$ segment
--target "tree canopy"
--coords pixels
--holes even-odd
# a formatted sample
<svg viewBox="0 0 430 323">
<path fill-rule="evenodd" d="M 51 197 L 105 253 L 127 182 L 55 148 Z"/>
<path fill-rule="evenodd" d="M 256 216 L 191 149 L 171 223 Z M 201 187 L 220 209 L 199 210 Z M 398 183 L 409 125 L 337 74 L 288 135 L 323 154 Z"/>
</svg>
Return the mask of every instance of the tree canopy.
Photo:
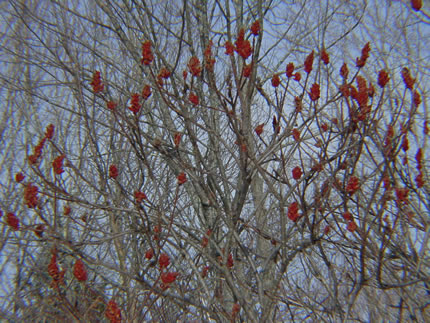
<svg viewBox="0 0 430 323">
<path fill-rule="evenodd" d="M 429 194 L 428 167 L 430 19 L 428 6 L 417 0 L 407 1 L 296 1 L 154 1 L 19 1 L 1 3 L 1 81 L 0 164 L 1 289 L 0 316 L 10 321 L 77 322 L 265 322 L 430 321 Z"/>
</svg>

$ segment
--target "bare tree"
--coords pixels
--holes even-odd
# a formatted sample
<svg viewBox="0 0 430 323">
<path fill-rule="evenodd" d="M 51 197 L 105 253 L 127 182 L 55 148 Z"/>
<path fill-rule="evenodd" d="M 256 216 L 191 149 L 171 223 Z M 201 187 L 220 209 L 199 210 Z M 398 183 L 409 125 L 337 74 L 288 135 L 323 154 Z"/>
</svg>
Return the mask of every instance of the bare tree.
<svg viewBox="0 0 430 323">
<path fill-rule="evenodd" d="M 429 239 L 428 130 L 428 13 L 419 1 L 354 2 L 337 0 L 323 1 L 125 1 L 109 2 L 23 1 L 2 2 L 2 114 L 0 128 L 2 239 L 2 318 L 13 320 L 46 322 L 239 321 L 256 322 L 309 321 L 429 321 Z"/>
</svg>

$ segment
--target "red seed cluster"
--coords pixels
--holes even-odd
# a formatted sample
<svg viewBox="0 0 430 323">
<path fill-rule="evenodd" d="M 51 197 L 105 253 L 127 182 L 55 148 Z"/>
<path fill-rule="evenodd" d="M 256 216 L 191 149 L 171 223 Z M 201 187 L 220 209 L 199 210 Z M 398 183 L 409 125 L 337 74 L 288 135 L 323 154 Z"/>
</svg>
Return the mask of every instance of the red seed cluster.
<svg viewBox="0 0 430 323">
<path fill-rule="evenodd" d="M 255 129 L 255 133 L 258 135 L 256 136 L 260 136 L 263 133 L 264 129 L 264 124 L 262 124 L 258 125 Z"/>
<path fill-rule="evenodd" d="M 242 73 L 242 75 L 246 78 L 250 77 L 252 70 L 252 63 L 250 64 L 244 65 Z"/>
<path fill-rule="evenodd" d="M 140 111 L 141 107 L 140 101 L 140 97 L 138 93 L 133 93 L 131 99 L 131 106 L 127 108 L 134 113 L 135 114 L 136 114 Z"/>
<path fill-rule="evenodd" d="M 187 182 L 187 178 L 185 173 L 183 172 L 182 172 L 178 174 L 177 179 L 178 185 L 181 185 Z"/>
<path fill-rule="evenodd" d="M 351 232 L 352 232 L 356 231 L 357 227 L 357 224 L 353 221 L 349 221 L 351 222 L 348 222 L 347 226 L 347 230 Z"/>
<path fill-rule="evenodd" d="M 357 102 L 360 108 L 366 108 L 368 104 L 369 96 L 369 88 L 367 87 L 367 83 L 365 79 L 361 76 L 359 74 L 356 78 L 356 79 L 358 90 L 354 92 L 354 94 L 351 93 L 351 95 Z"/>
<path fill-rule="evenodd" d="M 422 163 L 423 153 L 421 148 L 419 148 L 416 153 L 415 157 L 417 164 L 417 169 L 421 170 L 422 166 Z"/>
<path fill-rule="evenodd" d="M 191 57 L 188 63 L 188 68 L 192 75 L 196 77 L 200 76 L 202 69 L 200 62 L 200 61 L 197 57 L 193 56 L 194 57 Z"/>
<path fill-rule="evenodd" d="M 179 147 L 181 141 L 182 135 L 182 134 L 178 132 L 174 134 L 174 143 L 175 147 Z"/>
<path fill-rule="evenodd" d="M 348 211 L 347 211 L 343 213 L 342 216 L 346 221 L 353 221 L 353 217 L 352 214 Z"/>
<path fill-rule="evenodd" d="M 63 165 L 63 163 L 65 156 L 64 154 L 57 157 L 56 157 L 52 163 L 53 169 L 55 174 L 60 175 L 64 172 Z"/>
<path fill-rule="evenodd" d="M 212 230 L 208 229 L 205 235 L 203 236 L 201 244 L 202 248 L 204 248 L 208 245 L 210 236 L 211 236 L 212 232 Z"/>
<path fill-rule="evenodd" d="M 378 85 L 382 88 L 384 88 L 388 82 L 390 78 L 389 78 L 388 74 L 385 70 L 381 70 L 378 75 Z"/>
<path fill-rule="evenodd" d="M 118 169 L 116 165 L 110 165 L 109 170 L 109 177 L 114 178 L 112 179 L 116 179 L 118 177 L 119 173 Z"/>
<path fill-rule="evenodd" d="M 7 213 L 6 218 L 6 223 L 15 231 L 19 230 L 19 220 L 14 213 Z"/>
<path fill-rule="evenodd" d="M 94 94 L 95 93 L 99 93 L 103 91 L 104 87 L 104 86 L 101 81 L 101 78 L 100 71 L 95 71 L 93 75 L 92 81 L 91 81 L 90 85 L 92 86 Z"/>
<path fill-rule="evenodd" d="M 424 185 L 424 179 L 422 169 L 422 163 L 423 153 L 421 148 L 419 148 L 415 156 L 415 159 L 417 163 L 417 166 L 418 174 L 415 179 L 416 183 L 418 188 L 422 188 Z"/>
<path fill-rule="evenodd" d="M 54 134 L 54 130 L 55 128 L 53 124 L 49 124 L 46 129 L 45 132 L 45 138 L 49 140 L 51 140 L 52 139 Z"/>
<path fill-rule="evenodd" d="M 249 41 L 244 39 L 244 35 L 245 33 L 243 29 L 242 28 L 239 32 L 238 37 L 235 43 L 235 50 L 242 58 L 246 60 L 252 53 L 252 48 Z"/>
<path fill-rule="evenodd" d="M 260 32 L 260 21 L 258 20 L 256 20 L 251 26 L 250 30 L 251 32 L 254 36 L 258 36 Z"/>
<path fill-rule="evenodd" d="M 199 98 L 194 92 L 190 92 L 189 97 L 189 101 L 194 105 L 198 105 L 199 103 Z"/>
<path fill-rule="evenodd" d="M 212 48 L 213 44 L 212 40 L 210 40 L 207 45 L 204 52 L 205 66 L 208 71 L 213 71 L 215 63 L 215 59 L 212 55 Z"/>
<path fill-rule="evenodd" d="M 110 320 L 110 323 L 120 323 L 122 319 L 121 316 L 121 311 L 117 304 L 114 300 L 110 300 L 107 305 L 105 312 L 105 317 Z"/>
<path fill-rule="evenodd" d="M 240 311 L 240 304 L 238 303 L 234 303 L 232 307 L 232 311 L 231 316 L 233 320 L 234 321 L 237 315 Z"/>
<path fill-rule="evenodd" d="M 162 273 L 160 278 L 161 278 L 163 284 L 167 287 L 176 280 L 179 275 L 179 273 L 175 272 L 164 272 L 166 273 Z"/>
<path fill-rule="evenodd" d="M 159 256 L 159 265 L 161 270 L 167 268 L 170 263 L 170 258 L 167 254 L 163 253 Z"/>
<path fill-rule="evenodd" d="M 351 176 L 348 181 L 346 188 L 346 192 L 350 195 L 352 195 L 360 188 L 360 184 L 359 179 L 355 176 Z"/>
<path fill-rule="evenodd" d="M 341 65 L 340 73 L 341 77 L 346 80 L 348 78 L 349 70 L 346 64 L 347 63 L 343 63 L 342 67 Z"/>
<path fill-rule="evenodd" d="M 25 176 L 20 172 L 21 173 L 17 173 L 15 176 L 15 181 L 18 183 L 22 182 L 25 178 Z"/>
<path fill-rule="evenodd" d="M 280 84 L 280 79 L 278 74 L 274 74 L 271 81 L 273 87 L 277 88 Z"/>
<path fill-rule="evenodd" d="M 408 68 L 406 67 L 404 67 L 401 72 L 401 75 L 403 79 L 405 85 L 407 89 L 413 90 L 412 89 L 414 86 L 415 80 L 410 74 L 410 72 Z"/>
<path fill-rule="evenodd" d="M 204 278 L 206 277 L 208 272 L 210 268 L 209 266 L 204 266 L 202 270 L 201 277 Z"/>
<path fill-rule="evenodd" d="M 75 262 L 73 272 L 74 276 L 78 281 L 82 282 L 86 281 L 88 277 L 86 269 L 84 264 L 81 259 L 80 259 Z"/>
<path fill-rule="evenodd" d="M 299 141 L 300 139 L 300 131 L 298 129 L 294 128 L 292 131 L 292 134 L 295 141 Z"/>
<path fill-rule="evenodd" d="M 343 84 L 339 87 L 339 90 L 343 97 L 347 98 L 351 95 L 350 90 L 350 85 L 345 83 Z"/>
<path fill-rule="evenodd" d="M 306 58 L 304 64 L 304 71 L 309 74 L 312 71 L 314 58 L 314 52 L 312 49 L 312 51 Z"/>
<path fill-rule="evenodd" d="M 145 193 L 140 191 L 135 191 L 134 194 L 135 199 L 137 203 L 141 203 L 142 201 L 147 199 L 147 197 Z"/>
<path fill-rule="evenodd" d="M 63 214 L 66 216 L 70 215 L 71 211 L 71 208 L 69 206 L 65 205 L 63 209 Z"/>
<path fill-rule="evenodd" d="M 35 146 L 33 154 L 28 157 L 29 163 L 32 165 L 38 163 L 40 157 L 41 157 L 45 142 L 46 142 L 47 138 L 46 135 L 45 137 L 41 139 L 37 145 Z"/>
<path fill-rule="evenodd" d="M 51 286 L 54 288 L 58 289 L 58 288 L 60 284 L 64 284 L 64 280 L 65 270 L 61 271 L 59 269 L 57 263 L 57 257 L 56 250 L 53 250 L 51 260 L 48 266 L 48 273 L 52 279 L 52 281 Z"/>
<path fill-rule="evenodd" d="M 117 103 L 113 101 L 109 101 L 105 104 L 107 105 L 107 109 L 111 110 L 111 111 L 115 110 L 116 106 L 117 108 Z"/>
<path fill-rule="evenodd" d="M 227 259 L 227 263 L 226 264 L 228 268 L 232 268 L 234 266 L 234 262 L 232 254 L 230 253 Z"/>
<path fill-rule="evenodd" d="M 416 89 L 413 94 L 413 100 L 415 107 L 418 107 L 421 103 L 422 102 L 421 97 L 418 91 Z"/>
<path fill-rule="evenodd" d="M 422 7 L 422 0 L 411 0 L 411 5 L 413 10 L 419 12 Z"/>
<path fill-rule="evenodd" d="M 297 221 L 299 217 L 299 212 L 298 214 L 299 208 L 298 203 L 296 202 L 292 202 L 294 203 L 291 203 L 288 209 L 287 215 L 289 219 L 295 222 Z"/>
<path fill-rule="evenodd" d="M 392 125 L 388 125 L 387 127 L 387 131 L 384 142 L 384 152 L 386 156 L 390 157 L 392 154 L 393 148 L 392 141 L 394 137 L 394 129 Z"/>
<path fill-rule="evenodd" d="M 408 197 L 409 189 L 407 188 L 396 188 L 395 191 L 398 203 L 403 203 L 407 204 L 408 202 Z"/>
<path fill-rule="evenodd" d="M 328 65 L 330 60 L 329 58 L 329 54 L 327 53 L 325 49 L 323 49 L 320 55 L 321 60 L 322 60 L 325 65 Z"/>
<path fill-rule="evenodd" d="M 425 182 L 423 177 L 423 173 L 420 171 L 418 175 L 415 177 L 415 181 L 416 183 L 418 188 L 422 188 L 423 187 Z"/>
<path fill-rule="evenodd" d="M 141 63 L 145 65 L 148 65 L 153 61 L 154 57 L 151 47 L 151 43 L 148 39 L 148 41 L 143 42 L 142 47 L 142 58 Z"/>
<path fill-rule="evenodd" d="M 286 75 L 289 79 L 290 78 L 293 76 L 294 70 L 294 64 L 291 62 L 287 64 L 286 69 Z"/>
<path fill-rule="evenodd" d="M 38 187 L 32 184 L 33 183 L 28 183 L 25 188 L 24 191 L 24 201 L 28 208 L 36 208 L 38 204 L 38 195 L 37 197 L 38 191 Z"/>
<path fill-rule="evenodd" d="M 153 258 L 154 254 L 154 250 L 152 248 L 148 250 L 145 253 L 145 258 L 149 260 L 151 260 Z"/>
<path fill-rule="evenodd" d="M 309 96 L 312 101 L 315 101 L 319 99 L 320 97 L 320 88 L 319 84 L 315 83 L 314 83 L 311 88 L 310 93 L 309 91 Z"/>
<path fill-rule="evenodd" d="M 158 77 L 165 79 L 168 79 L 170 77 L 171 73 L 166 67 L 162 67 L 164 68 L 161 68 L 160 73 L 159 71 Z"/>
<path fill-rule="evenodd" d="M 146 100 L 150 97 L 152 93 L 151 91 L 151 87 L 148 85 L 144 85 L 141 95 L 144 100 Z"/>
<path fill-rule="evenodd" d="M 225 48 L 226 48 L 225 54 L 228 55 L 232 56 L 234 54 L 235 48 L 233 44 L 229 41 L 228 40 L 225 44 Z"/>
<path fill-rule="evenodd" d="M 293 179 L 298 180 L 300 179 L 303 173 L 302 172 L 301 168 L 298 166 L 294 168 L 293 167 L 292 173 Z"/>
<path fill-rule="evenodd" d="M 366 62 L 369 57 L 369 53 L 371 49 L 370 47 L 370 43 L 368 42 L 363 48 L 361 52 L 361 57 L 356 59 L 356 66 L 359 68 L 361 68 L 365 66 Z"/>
</svg>

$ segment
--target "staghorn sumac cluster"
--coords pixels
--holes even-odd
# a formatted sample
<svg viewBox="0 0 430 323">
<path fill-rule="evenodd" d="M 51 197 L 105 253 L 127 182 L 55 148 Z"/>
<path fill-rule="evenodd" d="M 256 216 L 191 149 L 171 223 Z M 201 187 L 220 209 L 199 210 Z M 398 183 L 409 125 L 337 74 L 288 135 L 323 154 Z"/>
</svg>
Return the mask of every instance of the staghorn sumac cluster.
<svg viewBox="0 0 430 323">
<path fill-rule="evenodd" d="M 194 92 L 190 92 L 189 96 L 189 100 L 193 105 L 197 106 L 199 103 L 199 98 Z"/>
<path fill-rule="evenodd" d="M 110 320 L 110 323 L 121 323 L 122 320 L 121 311 L 115 300 L 111 299 L 107 304 L 106 308 L 105 313 L 106 318 Z"/>
<path fill-rule="evenodd" d="M 300 167 L 299 166 L 295 166 L 297 167 L 293 168 L 292 173 L 293 179 L 298 180 L 300 179 L 303 173 Z"/>
<path fill-rule="evenodd" d="M 43 149 L 45 144 L 47 140 L 51 140 L 53 138 L 54 132 L 54 125 L 51 124 L 47 126 L 45 133 L 45 135 L 34 148 L 33 154 L 27 157 L 30 165 L 34 165 L 38 163 L 42 154 Z"/>
<path fill-rule="evenodd" d="M 329 54 L 327 53 L 325 49 L 323 49 L 320 54 L 320 57 L 324 64 L 327 65 L 329 64 L 330 60 Z"/>
<path fill-rule="evenodd" d="M 260 136 L 263 133 L 264 129 L 264 124 L 262 124 L 258 125 L 255 129 L 255 133 L 258 135 L 256 136 Z"/>
<path fill-rule="evenodd" d="M 82 260 L 80 259 L 78 259 L 75 263 L 73 269 L 73 274 L 76 279 L 80 282 L 82 282 L 86 281 L 88 277 L 86 269 L 84 264 Z"/>
<path fill-rule="evenodd" d="M 207 70 L 213 72 L 215 63 L 215 57 L 214 59 L 212 52 L 213 42 L 211 39 L 208 43 L 204 52 L 205 66 Z"/>
<path fill-rule="evenodd" d="M 137 203 L 142 203 L 142 201 L 147 199 L 147 197 L 145 193 L 140 191 L 135 191 L 134 194 L 135 199 Z"/>
<path fill-rule="evenodd" d="M 15 181 L 18 183 L 22 182 L 25 178 L 25 177 L 22 172 L 20 172 L 16 174 L 15 177 Z"/>
<path fill-rule="evenodd" d="M 197 77 L 198 77 L 201 75 L 202 69 L 200 61 L 196 56 L 192 56 L 189 61 L 188 64 L 188 68 L 192 76 Z"/>
<path fill-rule="evenodd" d="M 245 30 L 241 29 L 238 34 L 237 39 L 235 43 L 235 50 L 239 56 L 241 56 L 245 61 L 250 55 L 251 57 L 252 51 L 253 51 L 249 40 L 245 39 Z"/>
<path fill-rule="evenodd" d="M 313 68 L 314 55 L 314 51 L 312 49 L 312 51 L 306 58 L 304 62 L 304 71 L 308 74 L 310 74 Z"/>
<path fill-rule="evenodd" d="M 66 271 L 65 269 L 61 271 L 59 269 L 57 262 L 57 250 L 53 249 L 51 253 L 51 258 L 50 262 L 48 266 L 48 273 L 49 275 L 52 279 L 51 287 L 55 289 L 58 289 L 60 285 L 64 285 L 64 278 Z"/>
<path fill-rule="evenodd" d="M 20 227 L 20 225 L 19 220 L 14 213 L 10 212 L 6 214 L 6 221 L 8 225 L 13 229 L 11 230 L 18 231 Z"/>
<path fill-rule="evenodd" d="M 55 158 L 53 162 L 52 161 L 53 170 L 56 175 L 61 175 L 64 171 L 63 166 L 63 162 L 65 158 L 65 156 L 64 154 Z"/>
<path fill-rule="evenodd" d="M 411 5 L 413 10 L 416 11 L 420 11 L 422 7 L 422 0 L 411 0 Z"/>
<path fill-rule="evenodd" d="M 100 71 L 95 71 L 93 75 L 93 76 L 92 80 L 90 84 L 92 86 L 94 94 L 95 93 L 99 93 L 103 91 L 104 89 L 104 85 L 101 80 L 101 75 Z"/>
<path fill-rule="evenodd" d="M 152 93 L 150 85 L 147 84 L 143 87 L 141 95 L 144 100 L 146 100 L 150 97 Z"/>
<path fill-rule="evenodd" d="M 291 221 L 296 222 L 299 218 L 300 216 L 298 212 L 299 212 L 299 204 L 296 202 L 292 202 L 288 208 L 287 216 Z"/>
<path fill-rule="evenodd" d="M 114 164 L 113 164 L 109 166 L 109 177 L 113 179 L 116 179 L 119 175 L 119 171 L 116 165 Z"/>
<path fill-rule="evenodd" d="M 131 97 L 131 103 L 129 107 L 127 108 L 131 111 L 136 115 L 140 110 L 142 106 L 141 107 L 140 101 L 140 97 L 138 93 L 133 93 Z"/>
<path fill-rule="evenodd" d="M 181 185 L 186 183 L 187 182 L 187 178 L 185 173 L 184 172 L 180 172 L 182 173 L 179 173 L 177 177 L 177 181 L 178 185 Z"/>
<path fill-rule="evenodd" d="M 366 62 L 369 57 L 369 54 L 371 50 L 369 41 L 368 44 L 367 42 L 363 48 L 362 47 L 361 55 L 360 57 L 356 59 L 356 65 L 358 68 L 362 68 L 365 66 Z"/>
<path fill-rule="evenodd" d="M 25 186 L 24 193 L 24 201 L 28 208 L 36 208 L 38 205 L 38 192 L 39 190 L 37 186 L 32 184 L 33 183 L 29 183 Z"/>
<path fill-rule="evenodd" d="M 423 167 L 423 155 L 422 148 L 419 148 L 415 156 L 416 161 L 417 165 L 416 167 L 418 171 L 418 174 L 415 179 L 416 183 L 418 188 L 422 188 L 424 185 L 424 176 L 422 171 Z"/>
<path fill-rule="evenodd" d="M 151 43 L 149 40 L 142 42 L 142 56 L 141 63 L 145 65 L 149 65 L 153 61 L 154 57 L 152 52 Z"/>
<path fill-rule="evenodd" d="M 360 183 L 359 179 L 355 176 L 351 176 L 348 181 L 347 185 L 346 186 L 346 191 L 349 195 L 353 195 L 360 187 Z"/>
</svg>

